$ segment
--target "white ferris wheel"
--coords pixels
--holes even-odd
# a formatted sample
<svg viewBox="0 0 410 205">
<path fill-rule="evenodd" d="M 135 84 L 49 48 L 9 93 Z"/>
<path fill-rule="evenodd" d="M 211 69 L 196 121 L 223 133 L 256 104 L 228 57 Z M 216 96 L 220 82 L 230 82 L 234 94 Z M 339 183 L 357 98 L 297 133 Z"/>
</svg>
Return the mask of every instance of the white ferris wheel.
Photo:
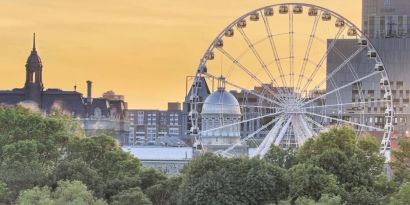
<svg viewBox="0 0 410 205">
<path fill-rule="evenodd" d="M 265 155 L 272 144 L 286 148 L 299 147 L 307 140 L 332 127 L 349 126 L 355 130 L 357 139 L 368 133 L 379 136 L 381 140 L 381 153 L 388 151 L 390 137 L 393 131 L 394 121 L 390 83 L 385 67 L 377 51 L 366 37 L 352 22 L 340 15 L 327 9 L 309 4 L 287 3 L 268 6 L 254 10 L 240 17 L 227 26 L 214 40 L 204 54 L 197 69 L 195 79 L 191 88 L 189 117 L 190 125 L 190 133 L 195 139 L 195 145 L 206 151 L 215 152 L 227 156 L 235 156 L 239 148 L 244 146 L 254 148 L 250 156 Z M 205 82 L 210 85 L 213 80 L 217 82 L 219 88 L 210 90 L 214 92 L 205 99 L 200 90 Z"/>
</svg>

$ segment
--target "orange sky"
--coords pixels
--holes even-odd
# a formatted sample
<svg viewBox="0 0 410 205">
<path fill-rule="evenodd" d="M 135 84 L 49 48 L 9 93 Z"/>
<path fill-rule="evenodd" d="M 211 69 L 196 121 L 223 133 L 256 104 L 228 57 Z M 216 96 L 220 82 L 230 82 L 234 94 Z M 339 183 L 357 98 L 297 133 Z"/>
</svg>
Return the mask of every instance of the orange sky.
<svg viewBox="0 0 410 205">
<path fill-rule="evenodd" d="M 60 88 L 71 91 L 76 83 L 78 90 L 85 93 L 85 80 L 94 81 L 93 94 L 96 98 L 105 91 L 112 90 L 125 96 L 130 108 L 165 109 L 168 101 L 182 101 L 185 94 L 185 76 L 194 74 L 199 60 L 216 35 L 228 24 L 244 13 L 262 6 L 289 1 L 269 0 L 122 0 L 83 0 L 79 1 L 47 0 L 1 0 L 0 5 L 0 89 L 9 89 L 23 86 L 25 74 L 25 62 L 31 49 L 32 32 L 37 32 L 37 49 L 43 61 L 43 80 L 46 88 Z M 300 2 L 316 4 L 330 9 L 344 16 L 360 27 L 361 7 L 361 0 L 302 0 L 289 2 Z"/>
</svg>

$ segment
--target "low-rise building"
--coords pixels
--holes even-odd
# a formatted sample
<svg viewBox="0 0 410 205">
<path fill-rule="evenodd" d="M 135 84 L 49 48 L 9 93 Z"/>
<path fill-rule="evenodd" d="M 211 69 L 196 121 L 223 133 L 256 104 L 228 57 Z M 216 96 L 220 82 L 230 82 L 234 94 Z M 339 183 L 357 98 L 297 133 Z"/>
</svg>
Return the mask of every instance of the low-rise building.
<svg viewBox="0 0 410 205">
<path fill-rule="evenodd" d="M 151 168 L 156 169 L 162 172 L 167 175 L 173 176 L 178 175 L 183 168 L 193 159 L 193 147 L 151 147 L 141 146 L 139 147 L 123 147 L 124 151 L 129 153 L 140 160 L 144 166 Z"/>
<path fill-rule="evenodd" d="M 182 134 L 182 114 L 181 107 L 180 103 L 169 103 L 167 110 L 132 109 L 128 110 L 129 122 L 129 145 L 148 144 L 155 144 L 159 139 L 164 138 L 179 138 Z M 177 146 L 179 145 L 165 144 L 163 146 Z"/>
</svg>

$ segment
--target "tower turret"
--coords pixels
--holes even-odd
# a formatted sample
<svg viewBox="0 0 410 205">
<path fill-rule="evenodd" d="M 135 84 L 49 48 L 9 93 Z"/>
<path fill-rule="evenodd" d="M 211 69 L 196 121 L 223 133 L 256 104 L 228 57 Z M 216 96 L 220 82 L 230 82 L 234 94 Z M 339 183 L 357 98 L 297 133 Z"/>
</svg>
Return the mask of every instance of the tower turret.
<svg viewBox="0 0 410 205">
<path fill-rule="evenodd" d="M 35 101 L 40 107 L 41 103 L 41 92 L 42 92 L 44 88 L 42 80 L 42 64 L 41 59 L 38 54 L 36 48 L 36 41 L 35 32 L 33 35 L 33 47 L 30 55 L 27 60 L 26 65 L 26 80 L 24 88 L 25 90 L 26 96 L 26 100 Z"/>
</svg>

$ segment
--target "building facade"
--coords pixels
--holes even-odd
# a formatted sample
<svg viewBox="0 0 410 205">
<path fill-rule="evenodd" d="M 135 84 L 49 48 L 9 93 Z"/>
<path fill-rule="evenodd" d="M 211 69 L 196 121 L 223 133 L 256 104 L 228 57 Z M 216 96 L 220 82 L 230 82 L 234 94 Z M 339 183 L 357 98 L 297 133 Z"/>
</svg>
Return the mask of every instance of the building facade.
<svg viewBox="0 0 410 205">
<path fill-rule="evenodd" d="M 92 82 L 87 80 L 87 95 L 85 98 L 82 93 L 76 91 L 76 87 L 73 91 L 64 91 L 60 89 L 53 88 L 45 89 L 43 82 L 43 64 L 36 47 L 35 35 L 33 41 L 33 47 L 26 63 L 26 79 L 23 88 L 15 88 L 11 90 L 0 90 L 0 104 L 12 106 L 19 105 L 35 107 L 46 113 L 50 113 L 54 109 L 59 109 L 77 119 L 82 123 L 86 133 L 90 135 L 95 134 L 109 134 L 116 137 L 121 144 L 127 143 L 125 136 L 128 136 L 126 109 L 126 103 L 122 100 L 118 99 L 96 98 L 92 98 Z"/>
<path fill-rule="evenodd" d="M 154 144 L 159 139 L 165 138 L 169 137 L 180 138 L 183 132 L 182 127 L 182 112 L 180 103 L 168 103 L 168 110 L 163 111 L 159 110 L 154 110 L 132 109 L 128 110 L 129 122 L 130 120 L 129 129 L 129 141 L 130 145 L 147 144 Z"/>
<path fill-rule="evenodd" d="M 394 107 L 395 118 L 393 122 L 395 129 L 395 134 L 401 136 L 408 132 L 410 128 L 409 122 L 410 118 L 410 111 L 409 107 L 410 95 L 410 80 L 409 82 L 410 71 L 410 1 L 406 0 L 363 0 L 363 20 L 362 29 L 374 46 L 384 63 L 389 77 L 392 92 L 391 95 L 393 101 Z M 342 91 L 340 96 L 331 95 L 327 97 L 326 104 L 332 104 L 342 101 L 342 103 L 358 103 L 358 105 L 347 106 L 343 111 L 344 119 L 367 124 L 372 126 L 381 128 L 385 123 L 385 117 L 384 116 L 386 109 L 383 103 L 368 103 L 364 106 L 359 104 L 365 102 L 378 101 L 382 101 L 385 94 L 377 79 L 369 79 L 359 84 L 355 84 Z M 331 73 L 335 68 L 343 62 L 340 53 L 346 56 L 350 56 L 355 50 L 357 41 L 352 39 L 337 40 L 335 46 L 340 52 L 330 52 L 327 59 L 327 74 Z M 360 78 L 364 74 L 375 67 L 374 63 L 367 62 L 366 50 L 358 55 L 347 65 L 354 69 Z M 340 86 L 348 82 L 352 75 L 350 69 L 343 69 L 333 76 L 333 83 Z M 330 80 L 327 84 L 327 91 L 334 89 Z M 359 117 L 363 111 L 369 116 L 365 119 Z M 328 44 L 333 40 L 329 39 Z"/>
<path fill-rule="evenodd" d="M 144 146 L 140 147 L 131 146 L 125 146 L 121 148 L 125 151 L 129 153 L 140 160 L 143 166 L 155 169 L 160 171 L 167 175 L 171 176 L 175 176 L 179 174 L 182 169 L 192 160 L 194 156 L 193 153 L 193 149 L 190 147 L 148 147 Z"/>
<path fill-rule="evenodd" d="M 240 123 L 242 114 L 239 103 L 235 96 L 225 90 L 224 79 L 222 76 L 218 83 L 218 89 L 206 98 L 203 104 L 201 114 L 201 125 L 202 129 L 201 138 L 201 145 L 204 150 L 208 152 L 214 152 L 227 150 L 229 148 L 233 145 L 240 143 L 241 139 L 240 129 L 241 125 Z M 237 156 L 247 155 L 248 151 L 246 146 L 238 146 L 230 153 Z"/>
<path fill-rule="evenodd" d="M 194 143 L 194 139 L 189 135 L 191 128 L 191 122 L 190 115 L 195 114 L 191 112 L 191 104 L 193 100 L 193 95 L 194 89 L 198 89 L 198 92 L 197 97 L 199 97 L 199 101 L 202 102 L 210 95 L 211 91 L 205 78 L 201 76 L 200 80 L 195 83 L 192 84 L 188 92 L 188 83 L 189 77 L 191 80 L 196 78 L 195 77 L 189 76 L 186 81 L 187 91 L 183 104 L 182 117 L 182 128 L 183 132 L 182 135 L 182 139 L 188 144 L 192 144 Z M 199 106 L 197 111 L 200 112 L 202 108 L 201 104 L 197 105 Z"/>
<path fill-rule="evenodd" d="M 362 29 L 365 34 L 370 38 L 406 38 L 410 37 L 410 5 L 408 0 L 363 0 L 362 13 Z"/>
</svg>

